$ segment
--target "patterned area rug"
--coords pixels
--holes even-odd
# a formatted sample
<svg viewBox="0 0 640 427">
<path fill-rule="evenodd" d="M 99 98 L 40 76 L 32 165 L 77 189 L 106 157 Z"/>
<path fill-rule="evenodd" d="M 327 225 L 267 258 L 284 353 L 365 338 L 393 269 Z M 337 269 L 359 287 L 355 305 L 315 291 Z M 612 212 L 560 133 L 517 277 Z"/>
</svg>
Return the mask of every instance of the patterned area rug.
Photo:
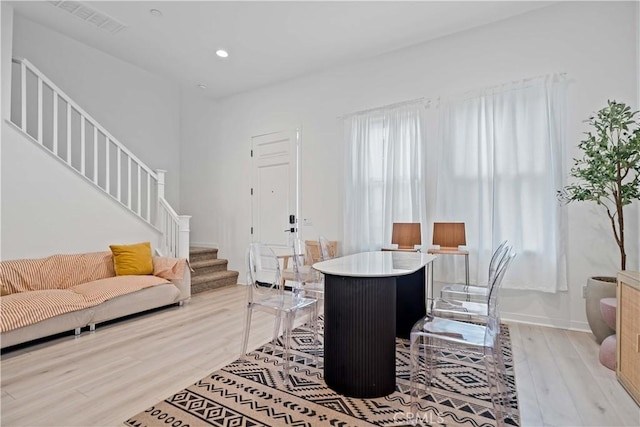
<svg viewBox="0 0 640 427">
<path fill-rule="evenodd" d="M 411 424 L 413 416 L 410 410 L 409 379 L 409 344 L 407 340 L 396 339 L 396 391 L 389 396 L 372 399 L 359 399 L 342 396 L 327 387 L 323 380 L 323 371 L 314 362 L 311 332 L 302 327 L 293 331 L 291 383 L 284 386 L 282 373 L 283 349 L 280 345 L 268 344 L 250 353 L 245 360 L 238 360 L 127 420 L 124 425 L 137 427 L 166 426 L 178 427 L 213 426 L 311 426 L 401 426 Z M 496 426 L 482 360 L 460 351 L 440 353 L 431 393 L 421 400 L 417 418 L 421 425 L 446 426 Z M 508 328 L 504 326 L 502 330 L 503 349 L 507 370 L 513 416 L 505 420 L 506 425 L 519 426 L 516 392 Z"/>
</svg>

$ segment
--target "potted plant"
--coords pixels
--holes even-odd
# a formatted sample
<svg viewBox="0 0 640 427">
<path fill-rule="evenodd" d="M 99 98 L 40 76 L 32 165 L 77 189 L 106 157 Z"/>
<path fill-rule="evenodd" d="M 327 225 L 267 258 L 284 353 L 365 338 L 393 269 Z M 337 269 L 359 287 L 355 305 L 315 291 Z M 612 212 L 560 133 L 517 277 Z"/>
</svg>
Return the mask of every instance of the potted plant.
<svg viewBox="0 0 640 427">
<path fill-rule="evenodd" d="M 620 270 L 626 270 L 625 232 L 624 225 L 624 207 L 636 200 L 640 199 L 640 122 L 637 118 L 639 111 L 632 111 L 628 105 L 614 101 L 608 101 L 606 106 L 584 121 L 593 128 L 586 133 L 586 138 L 577 145 L 583 152 L 582 159 L 576 159 L 569 175 L 576 180 L 558 192 L 559 199 L 567 203 L 575 201 L 592 201 L 603 207 L 610 221 L 614 237 L 620 252 Z M 598 343 L 614 332 L 601 320 L 599 303 L 601 298 L 615 297 L 615 277 L 593 277 L 588 280 L 586 293 L 587 303 L 587 319 Z"/>
</svg>

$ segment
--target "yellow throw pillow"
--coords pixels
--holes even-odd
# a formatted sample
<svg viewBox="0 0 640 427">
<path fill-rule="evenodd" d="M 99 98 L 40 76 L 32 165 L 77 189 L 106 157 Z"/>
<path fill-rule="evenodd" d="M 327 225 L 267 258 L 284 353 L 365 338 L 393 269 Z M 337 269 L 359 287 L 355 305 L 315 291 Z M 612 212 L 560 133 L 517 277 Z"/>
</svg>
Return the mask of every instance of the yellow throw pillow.
<svg viewBox="0 0 640 427">
<path fill-rule="evenodd" d="M 153 274 L 153 269 L 152 254 L 150 242 L 143 242 L 143 243 L 128 245 L 110 245 L 114 260 L 114 268 L 117 276 L 128 275 L 148 275 Z"/>
</svg>

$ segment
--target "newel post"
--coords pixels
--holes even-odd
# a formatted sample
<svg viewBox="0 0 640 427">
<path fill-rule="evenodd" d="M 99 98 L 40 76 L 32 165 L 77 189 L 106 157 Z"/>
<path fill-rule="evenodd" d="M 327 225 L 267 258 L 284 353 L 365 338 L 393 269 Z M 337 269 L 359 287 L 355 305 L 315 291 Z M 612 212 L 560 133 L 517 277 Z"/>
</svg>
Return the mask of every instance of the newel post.
<svg viewBox="0 0 640 427">
<path fill-rule="evenodd" d="M 190 228 L 190 215 L 178 215 L 179 222 L 178 227 L 179 228 L 178 245 L 178 253 L 176 257 L 189 259 L 189 252 L 190 242 L 189 238 Z"/>
<path fill-rule="evenodd" d="M 164 187 L 165 189 L 165 175 L 167 171 L 162 169 L 156 169 L 155 171 L 157 175 L 157 184 L 156 182 L 157 196 L 158 200 L 162 198 L 164 198 L 165 194 Z"/>
</svg>

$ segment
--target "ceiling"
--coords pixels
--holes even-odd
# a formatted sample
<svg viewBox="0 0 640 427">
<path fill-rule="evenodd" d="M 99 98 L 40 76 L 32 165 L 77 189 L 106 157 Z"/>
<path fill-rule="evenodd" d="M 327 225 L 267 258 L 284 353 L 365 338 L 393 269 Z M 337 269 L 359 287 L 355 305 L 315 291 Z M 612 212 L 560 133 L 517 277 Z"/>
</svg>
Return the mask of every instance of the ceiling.
<svg viewBox="0 0 640 427">
<path fill-rule="evenodd" d="M 127 28 L 113 34 L 77 17 L 47 1 L 11 1 L 18 14 L 111 55 L 166 78 L 185 88 L 205 84 L 204 94 L 213 97 L 223 97 L 250 90 L 421 43 L 443 36 L 500 20 L 546 6 L 552 2 L 530 1 L 469 1 L 423 1 L 419 2 L 397 1 L 301 1 L 295 2 L 261 1 L 90 1 L 83 4 L 123 23 Z M 221 47 L 230 53 L 226 60 L 216 56 L 215 51 Z M 161 10 L 161 17 L 151 15 L 150 9 Z"/>
</svg>

